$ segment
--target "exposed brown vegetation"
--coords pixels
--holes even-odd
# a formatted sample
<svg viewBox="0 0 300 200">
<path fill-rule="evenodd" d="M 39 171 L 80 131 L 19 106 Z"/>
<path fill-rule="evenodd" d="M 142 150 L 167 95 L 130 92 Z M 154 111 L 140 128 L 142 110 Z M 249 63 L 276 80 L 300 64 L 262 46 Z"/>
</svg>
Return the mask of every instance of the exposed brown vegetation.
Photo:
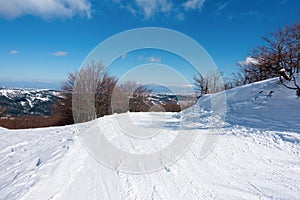
<svg viewBox="0 0 300 200">
<path fill-rule="evenodd" d="M 167 103 L 163 105 L 165 111 L 168 112 L 180 112 L 181 110 L 180 104 L 179 106 L 176 102 L 169 102 L 171 103 Z"/>
<path fill-rule="evenodd" d="M 0 107 L 0 116 L 1 118 L 4 114 L 6 110 L 5 108 Z"/>
<path fill-rule="evenodd" d="M 63 117 L 56 115 L 47 117 L 43 116 L 32 116 L 12 117 L 1 117 L 0 120 L 0 126 L 5 128 L 12 129 L 18 129 L 37 128 L 55 126 L 60 126 L 65 125 Z"/>
</svg>

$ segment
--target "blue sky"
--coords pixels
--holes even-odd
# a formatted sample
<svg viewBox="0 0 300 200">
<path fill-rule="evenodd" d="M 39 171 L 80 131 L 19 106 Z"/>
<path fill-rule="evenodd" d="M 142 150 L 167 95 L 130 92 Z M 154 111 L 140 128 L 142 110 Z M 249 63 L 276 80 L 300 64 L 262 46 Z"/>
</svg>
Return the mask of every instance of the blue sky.
<svg viewBox="0 0 300 200">
<path fill-rule="evenodd" d="M 12 80 L 17 81 L 60 81 L 65 79 L 68 73 L 78 70 L 85 58 L 93 48 L 106 39 L 120 32 L 135 28 L 146 27 L 161 27 L 175 30 L 184 33 L 198 42 L 210 55 L 220 70 L 226 75 L 237 70 L 236 63 L 245 60 L 251 49 L 262 43 L 261 36 L 265 35 L 281 26 L 299 20 L 300 6 L 299 0 L 180 0 L 52 0 L 0 0 L 0 71 L 0 81 Z M 118 63 L 132 67 L 146 63 L 169 64 L 173 62 L 163 62 L 171 60 L 172 56 L 167 52 L 147 50 L 130 53 Z M 194 72 L 191 66 L 180 71 L 180 65 L 184 65 L 184 61 L 174 58 L 180 64 L 175 68 L 190 79 Z M 114 73 L 120 75 L 125 72 L 123 68 L 119 70 L 114 69 Z"/>
</svg>

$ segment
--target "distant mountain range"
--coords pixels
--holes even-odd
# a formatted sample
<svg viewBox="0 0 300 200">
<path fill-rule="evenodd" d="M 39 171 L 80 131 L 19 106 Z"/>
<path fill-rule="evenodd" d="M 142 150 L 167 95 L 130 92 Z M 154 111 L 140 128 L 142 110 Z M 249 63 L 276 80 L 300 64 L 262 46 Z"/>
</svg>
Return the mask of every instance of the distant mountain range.
<svg viewBox="0 0 300 200">
<path fill-rule="evenodd" d="M 0 117 L 15 116 L 26 116 L 30 115 L 37 116 L 51 116 L 52 114 L 53 106 L 58 99 L 61 98 L 61 92 L 57 90 L 41 89 L 14 89 L 0 88 L 0 107 L 6 111 L 1 113 L 1 108 L 0 111 Z M 148 88 L 153 91 L 147 95 L 147 100 L 150 104 L 155 105 L 159 104 L 162 105 L 168 103 L 172 103 L 183 105 L 187 104 L 192 101 L 194 101 L 194 95 L 191 95 L 186 89 L 186 94 L 182 92 L 176 95 L 174 91 L 162 86 L 152 86 Z"/>
<path fill-rule="evenodd" d="M 53 90 L 48 90 L 26 89 L 8 89 L 0 88 L 0 107 L 6 109 L 2 116 L 24 116 L 28 115 L 41 116 L 50 116 L 52 113 L 52 108 L 54 104 L 60 96 L 60 92 Z"/>
</svg>

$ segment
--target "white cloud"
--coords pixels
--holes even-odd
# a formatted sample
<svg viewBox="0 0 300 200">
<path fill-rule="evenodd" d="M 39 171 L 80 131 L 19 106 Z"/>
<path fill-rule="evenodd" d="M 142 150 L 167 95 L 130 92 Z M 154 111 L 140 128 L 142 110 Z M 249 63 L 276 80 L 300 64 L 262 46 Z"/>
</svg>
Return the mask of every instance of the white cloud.
<svg viewBox="0 0 300 200">
<path fill-rule="evenodd" d="M 76 15 L 80 15 L 91 19 L 91 3 L 87 0 L 0 0 L 0 16 L 4 17 L 8 19 L 14 19 L 26 15 L 33 15 L 45 19 L 58 18 L 71 18 Z"/>
<path fill-rule="evenodd" d="M 238 64 L 241 65 L 258 65 L 259 63 L 259 61 L 258 60 L 254 58 L 249 56 L 250 57 L 247 57 L 245 61 L 239 61 Z"/>
<path fill-rule="evenodd" d="M 153 63 L 157 63 L 161 62 L 161 58 L 160 57 L 152 56 L 148 58 L 148 61 Z"/>
<path fill-rule="evenodd" d="M 16 50 L 12 50 L 8 53 L 11 55 L 14 55 L 20 53 Z"/>
<path fill-rule="evenodd" d="M 138 8 L 141 9 L 145 17 L 145 18 L 149 18 L 153 16 L 157 13 L 161 12 L 164 13 L 168 13 L 172 9 L 172 5 L 171 1 L 167 0 L 135 0 L 135 2 Z"/>
<path fill-rule="evenodd" d="M 205 1 L 206 0 L 189 0 L 183 4 L 184 8 L 187 10 L 201 10 L 202 7 Z"/>
<path fill-rule="evenodd" d="M 156 16 L 156 15 L 163 14 L 169 16 L 175 16 L 179 21 L 184 20 L 184 12 L 191 10 L 200 10 L 204 4 L 205 0 L 186 0 L 182 2 L 184 3 L 178 3 L 178 1 L 172 0 L 130 0 L 126 1 L 116 0 L 112 0 L 110 1 L 114 3 L 120 5 L 120 8 L 125 9 L 131 13 L 135 16 L 139 14 L 143 15 L 146 19 L 150 19 Z"/>
<path fill-rule="evenodd" d="M 51 55 L 59 57 L 66 56 L 68 55 L 68 52 L 64 51 L 59 51 L 55 52 Z"/>
</svg>

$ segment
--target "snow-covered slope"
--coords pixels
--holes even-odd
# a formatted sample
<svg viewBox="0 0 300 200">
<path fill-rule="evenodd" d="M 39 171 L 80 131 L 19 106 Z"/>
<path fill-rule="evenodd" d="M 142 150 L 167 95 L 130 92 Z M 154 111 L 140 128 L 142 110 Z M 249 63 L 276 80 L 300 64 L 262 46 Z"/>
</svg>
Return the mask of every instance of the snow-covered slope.
<svg viewBox="0 0 300 200">
<path fill-rule="evenodd" d="M 4 112 L 3 116 L 22 116 L 26 115 L 47 116 L 51 115 L 52 111 L 53 104 L 59 99 L 61 95 L 58 91 L 46 89 L 10 89 L 0 88 L 0 107 L 5 108 L 5 112 Z"/>
<path fill-rule="evenodd" d="M 200 156 L 200 150 L 209 133 L 209 123 L 212 119 L 210 95 L 200 99 L 197 105 L 180 113 L 152 113 L 150 117 L 155 115 L 155 120 L 149 123 L 149 113 L 131 113 L 109 116 L 84 124 L 62 127 L 13 131 L 0 129 L 0 199 L 47 199 L 138 199 L 267 199 L 299 199 L 300 183 L 300 99 L 296 97 L 295 92 L 278 85 L 277 78 L 227 91 L 227 104 L 226 122 L 220 133 L 217 144 L 205 158 Z M 139 174 L 133 174 L 111 169 L 97 162 L 87 151 L 81 142 L 78 131 L 92 126 L 98 124 L 106 137 L 113 145 L 125 151 L 133 153 L 150 152 L 156 151 L 167 146 L 176 134 L 176 129 L 180 126 L 181 134 L 195 134 L 194 140 L 182 157 L 175 162 L 155 172 Z M 149 129 L 154 128 L 161 122 L 165 122 L 160 134 L 146 141 L 131 137 L 123 133 L 114 123 L 116 118 L 125 119 L 128 115 L 135 125 L 140 125 Z"/>
<path fill-rule="evenodd" d="M 300 129 L 299 117 L 300 107 L 300 98 L 296 96 L 295 90 L 289 90 L 280 84 L 278 78 L 273 78 L 275 79 L 268 80 L 234 89 L 228 92 L 227 99 L 228 105 L 227 110 L 228 112 L 227 117 L 227 121 L 232 124 L 237 124 L 246 126 L 259 128 L 264 130 L 283 131 L 299 131 Z"/>
</svg>

